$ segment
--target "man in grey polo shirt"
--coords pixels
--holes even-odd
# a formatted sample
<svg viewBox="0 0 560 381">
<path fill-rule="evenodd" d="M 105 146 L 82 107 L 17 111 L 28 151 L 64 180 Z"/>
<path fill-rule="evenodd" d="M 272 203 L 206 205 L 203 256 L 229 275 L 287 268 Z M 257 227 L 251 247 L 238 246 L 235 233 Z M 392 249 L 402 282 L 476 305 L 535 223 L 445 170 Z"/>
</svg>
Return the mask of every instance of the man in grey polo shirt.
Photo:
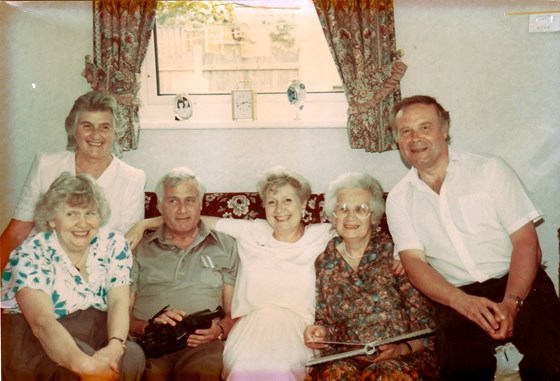
<svg viewBox="0 0 560 381">
<path fill-rule="evenodd" d="M 133 277 L 134 281 L 130 331 L 133 336 L 142 336 L 150 318 L 167 305 L 171 306 L 154 321 L 174 325 L 185 316 L 206 309 L 213 310 L 221 305 L 226 315 L 219 322 L 214 321 L 210 328 L 198 330 L 187 338 L 188 347 L 155 359 L 148 357 L 144 377 L 144 381 L 159 380 L 219 380 L 222 368 L 223 341 L 234 324 L 230 314 L 233 291 L 239 260 L 234 239 L 224 234 L 212 231 L 199 219 L 205 187 L 190 169 L 182 167 L 173 169 L 164 175 L 157 184 L 155 190 L 163 223 L 156 231 L 146 233 L 137 248 L 134 257 Z"/>
</svg>

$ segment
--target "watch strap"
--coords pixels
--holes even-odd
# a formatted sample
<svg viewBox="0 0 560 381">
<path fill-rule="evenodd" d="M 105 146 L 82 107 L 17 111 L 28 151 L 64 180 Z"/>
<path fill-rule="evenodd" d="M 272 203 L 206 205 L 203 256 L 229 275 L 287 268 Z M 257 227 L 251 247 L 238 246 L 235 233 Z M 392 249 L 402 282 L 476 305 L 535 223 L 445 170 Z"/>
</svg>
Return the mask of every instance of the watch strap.
<svg viewBox="0 0 560 381">
<path fill-rule="evenodd" d="M 515 302 L 517 308 L 520 309 L 522 308 L 524 301 L 522 298 L 517 295 L 513 294 L 509 294 L 505 297 L 512 300 Z"/>
</svg>

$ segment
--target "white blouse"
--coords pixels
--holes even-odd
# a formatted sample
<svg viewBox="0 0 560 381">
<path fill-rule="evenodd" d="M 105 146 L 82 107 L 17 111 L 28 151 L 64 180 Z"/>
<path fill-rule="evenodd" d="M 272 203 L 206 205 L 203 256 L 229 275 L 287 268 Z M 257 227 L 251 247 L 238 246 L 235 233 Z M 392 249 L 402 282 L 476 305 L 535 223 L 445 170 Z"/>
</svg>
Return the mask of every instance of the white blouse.
<svg viewBox="0 0 560 381">
<path fill-rule="evenodd" d="M 112 230 L 116 230 L 124 234 L 137 222 L 144 218 L 144 190 L 146 178 L 144 172 L 125 163 L 114 156 L 112 161 L 106 170 L 97 180 L 97 184 L 102 188 L 111 210 L 111 216 L 105 227 Z M 46 192 L 54 180 L 63 172 L 70 172 L 73 176 L 76 172 L 75 167 L 75 153 L 68 151 L 53 153 L 42 152 L 38 153 L 28 175 L 21 195 L 14 214 L 14 218 L 21 221 L 32 221 L 35 206 L 42 194 Z M 32 234 L 37 233 L 33 230 Z"/>
</svg>

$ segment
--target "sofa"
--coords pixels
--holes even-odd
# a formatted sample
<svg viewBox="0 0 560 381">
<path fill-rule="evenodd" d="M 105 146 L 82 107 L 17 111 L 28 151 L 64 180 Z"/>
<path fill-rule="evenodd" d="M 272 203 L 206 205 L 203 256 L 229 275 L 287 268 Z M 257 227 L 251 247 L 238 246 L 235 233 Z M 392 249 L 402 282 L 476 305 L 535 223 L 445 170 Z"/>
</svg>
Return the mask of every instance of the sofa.
<svg viewBox="0 0 560 381">
<path fill-rule="evenodd" d="M 266 218 L 265 213 L 260 196 L 257 192 L 209 192 L 204 195 L 202 205 L 202 215 L 214 216 L 225 218 L 248 219 Z M 307 204 L 305 215 L 302 220 L 304 224 L 328 222 L 327 217 L 323 214 L 324 198 L 324 194 L 312 194 Z M 145 193 L 145 218 L 155 217 L 161 215 L 157 209 L 157 198 L 155 192 L 149 191 Z M 380 224 L 381 230 L 389 232 L 386 220 L 384 215 Z M 388 195 L 385 192 L 384 197 Z"/>
</svg>

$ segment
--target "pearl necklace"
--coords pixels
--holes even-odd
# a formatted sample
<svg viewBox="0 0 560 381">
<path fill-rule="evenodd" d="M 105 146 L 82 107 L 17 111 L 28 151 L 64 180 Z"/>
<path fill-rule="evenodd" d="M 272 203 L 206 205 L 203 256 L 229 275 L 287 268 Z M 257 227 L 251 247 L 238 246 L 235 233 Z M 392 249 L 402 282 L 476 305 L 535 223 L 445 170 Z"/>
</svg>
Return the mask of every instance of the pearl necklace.
<svg viewBox="0 0 560 381">
<path fill-rule="evenodd" d="M 344 243 L 342 243 L 341 248 L 342 246 L 342 250 L 340 250 L 340 253 L 345 257 L 351 259 L 360 259 L 363 257 L 363 253 L 358 255 L 353 255 L 349 254 Z"/>
</svg>

